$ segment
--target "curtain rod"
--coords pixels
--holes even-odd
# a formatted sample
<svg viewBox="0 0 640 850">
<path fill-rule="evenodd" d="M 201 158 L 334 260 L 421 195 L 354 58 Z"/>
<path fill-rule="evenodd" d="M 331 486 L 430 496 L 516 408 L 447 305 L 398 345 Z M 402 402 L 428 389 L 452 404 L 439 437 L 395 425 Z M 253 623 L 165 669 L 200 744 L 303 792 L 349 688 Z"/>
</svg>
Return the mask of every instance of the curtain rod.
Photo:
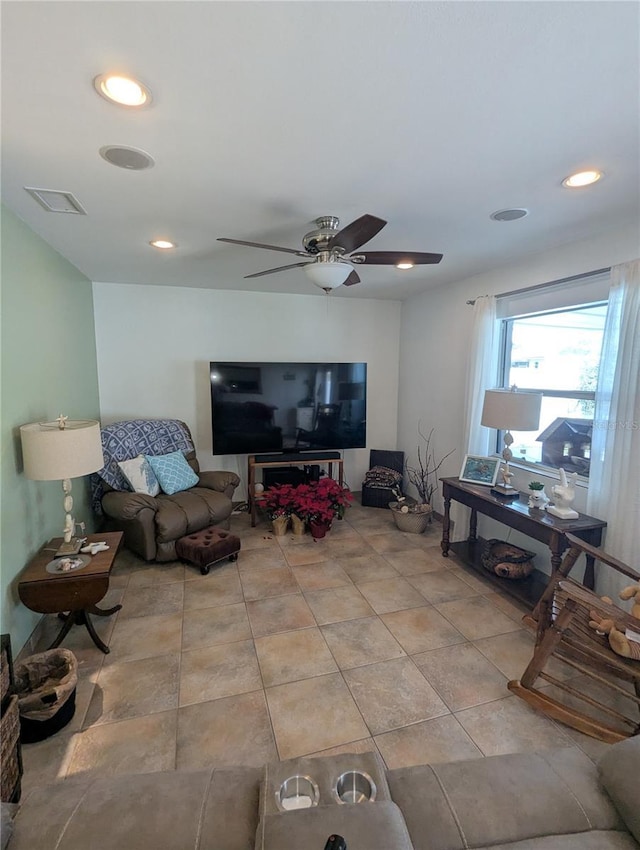
<svg viewBox="0 0 640 850">
<path fill-rule="evenodd" d="M 509 297 L 537 290 L 540 290 L 558 285 L 564 283 L 587 278 L 612 271 L 610 266 L 587 273 L 571 276 L 547 283 L 534 285 L 502 293 L 497 296 L 499 298 Z M 475 305 L 476 299 L 466 300 L 467 305 Z"/>
</svg>

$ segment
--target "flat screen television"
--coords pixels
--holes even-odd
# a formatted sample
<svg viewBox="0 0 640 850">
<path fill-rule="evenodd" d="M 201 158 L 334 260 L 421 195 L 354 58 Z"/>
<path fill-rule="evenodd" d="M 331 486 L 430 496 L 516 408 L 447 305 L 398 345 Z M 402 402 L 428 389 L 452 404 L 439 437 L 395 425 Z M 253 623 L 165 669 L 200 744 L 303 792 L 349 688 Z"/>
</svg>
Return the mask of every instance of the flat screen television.
<svg viewBox="0 0 640 850">
<path fill-rule="evenodd" d="M 213 448 L 213 455 L 275 453 L 292 453 L 335 449 L 362 448 L 366 446 L 366 407 L 367 363 L 241 362 L 210 362 Z"/>
</svg>

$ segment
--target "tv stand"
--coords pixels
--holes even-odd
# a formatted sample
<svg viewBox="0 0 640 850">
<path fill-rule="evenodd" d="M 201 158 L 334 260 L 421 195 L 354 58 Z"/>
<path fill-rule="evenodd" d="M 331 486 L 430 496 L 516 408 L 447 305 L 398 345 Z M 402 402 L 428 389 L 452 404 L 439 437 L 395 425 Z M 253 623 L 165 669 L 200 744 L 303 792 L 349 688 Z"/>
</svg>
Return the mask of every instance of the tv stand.
<svg viewBox="0 0 640 850">
<path fill-rule="evenodd" d="M 333 465 L 336 464 L 338 471 L 338 482 L 343 486 L 344 476 L 343 468 L 344 460 L 337 451 L 306 451 L 283 454 L 274 454 L 252 455 L 248 456 L 248 493 L 247 498 L 251 520 L 251 526 L 255 527 L 257 519 L 257 505 L 255 496 L 256 470 L 270 467 L 298 465 L 302 463 L 311 465 L 315 464 L 327 466 L 329 476 L 333 478 Z"/>
</svg>

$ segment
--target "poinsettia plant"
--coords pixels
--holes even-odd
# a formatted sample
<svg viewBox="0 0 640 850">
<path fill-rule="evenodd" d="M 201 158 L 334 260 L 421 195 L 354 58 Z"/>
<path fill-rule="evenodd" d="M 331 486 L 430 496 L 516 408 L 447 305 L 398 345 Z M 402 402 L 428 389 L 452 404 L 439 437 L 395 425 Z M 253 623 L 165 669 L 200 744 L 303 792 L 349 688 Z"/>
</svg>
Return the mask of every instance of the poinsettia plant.
<svg viewBox="0 0 640 850">
<path fill-rule="evenodd" d="M 336 517 L 342 518 L 347 506 L 352 502 L 352 493 L 332 478 L 326 477 L 316 482 L 299 485 L 293 489 L 293 511 L 302 518 L 311 521 L 331 522 Z"/>
<path fill-rule="evenodd" d="M 266 510 L 270 520 L 283 516 L 289 516 L 294 510 L 293 493 L 296 488 L 289 484 L 277 484 L 265 491 L 260 501 Z"/>
</svg>

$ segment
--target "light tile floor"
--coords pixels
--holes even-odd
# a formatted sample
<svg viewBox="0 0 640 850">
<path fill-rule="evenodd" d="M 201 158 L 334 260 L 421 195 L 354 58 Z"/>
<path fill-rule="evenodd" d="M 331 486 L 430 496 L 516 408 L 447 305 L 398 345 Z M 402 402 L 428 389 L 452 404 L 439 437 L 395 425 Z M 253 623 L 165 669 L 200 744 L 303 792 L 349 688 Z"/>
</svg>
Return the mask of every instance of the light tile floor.
<svg viewBox="0 0 640 850">
<path fill-rule="evenodd" d="M 454 557 L 443 559 L 439 548 L 440 526 L 434 522 L 422 536 L 398 532 L 388 511 L 354 505 L 323 541 L 313 542 L 309 536 L 274 538 L 265 522 L 252 530 L 246 513 L 232 517 L 232 527 L 243 541 L 239 560 L 212 570 L 208 577 L 184 563 L 146 564 L 124 549 L 117 558 L 105 607 L 121 601 L 124 608 L 111 618 L 96 619 L 97 630 L 112 649 L 107 657 L 94 647 L 84 627 L 75 627 L 63 644 L 77 654 L 80 672 L 75 718 L 66 728 L 48 740 L 24 747 L 24 788 L 83 773 L 104 775 L 239 764 L 259 765 L 268 760 L 376 749 L 389 767 L 574 745 L 596 758 L 605 746 L 546 718 L 509 693 L 506 682 L 522 673 L 532 653 L 533 637 L 520 623 L 524 609 Z M 60 626 L 53 616 L 44 622 L 39 649 L 46 647 Z"/>
</svg>

